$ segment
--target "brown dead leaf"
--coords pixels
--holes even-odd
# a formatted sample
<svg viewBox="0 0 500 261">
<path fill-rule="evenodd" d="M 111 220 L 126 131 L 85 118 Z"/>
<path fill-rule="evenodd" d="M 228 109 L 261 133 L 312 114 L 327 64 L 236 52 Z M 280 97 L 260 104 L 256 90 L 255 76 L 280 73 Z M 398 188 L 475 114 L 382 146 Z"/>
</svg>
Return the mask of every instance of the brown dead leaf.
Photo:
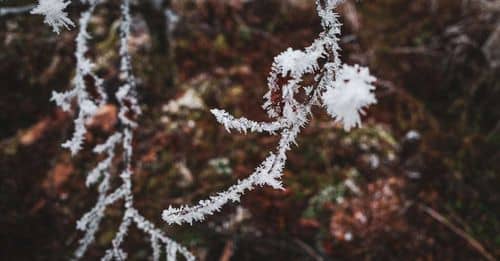
<svg viewBox="0 0 500 261">
<path fill-rule="evenodd" d="M 44 199 L 39 199 L 33 206 L 30 210 L 29 213 L 32 215 L 36 213 L 46 205 L 46 200 Z"/>
<path fill-rule="evenodd" d="M 340 7 L 340 9 L 342 13 L 345 18 L 346 24 L 350 27 L 353 32 L 357 32 L 359 31 L 361 27 L 361 23 L 360 18 L 358 14 L 357 9 L 354 3 L 350 1 L 345 1 Z"/>
<path fill-rule="evenodd" d="M 320 228 L 321 225 L 319 221 L 315 219 L 305 218 L 301 218 L 299 221 L 299 225 L 304 228 L 311 228 L 316 229 Z"/>
<path fill-rule="evenodd" d="M 253 72 L 252 68 L 250 66 L 246 65 L 240 65 L 238 66 L 234 66 L 229 69 L 229 74 L 233 76 L 248 76 L 252 74 Z"/>
<path fill-rule="evenodd" d="M 47 178 L 43 183 L 43 186 L 46 190 L 51 191 L 56 190 L 54 191 L 59 191 L 62 186 L 68 179 L 71 174 L 74 170 L 74 166 L 70 163 L 57 163 L 51 171 Z"/>
<path fill-rule="evenodd" d="M 98 109 L 98 111 L 94 117 L 88 122 L 89 126 L 94 127 L 101 128 L 103 131 L 110 132 L 116 124 L 117 122 L 117 107 L 114 105 L 104 105 Z"/>
<path fill-rule="evenodd" d="M 232 240 L 228 240 L 230 241 L 227 241 L 224 247 L 223 252 L 219 260 L 222 261 L 230 261 L 232 256 L 233 256 L 233 252 L 234 244 Z"/>
<path fill-rule="evenodd" d="M 50 119 L 48 118 L 44 118 L 33 126 L 29 128 L 26 132 L 21 135 L 20 139 L 20 143 L 23 145 L 27 146 L 32 144 L 41 138 L 49 125 L 50 121 Z"/>
</svg>

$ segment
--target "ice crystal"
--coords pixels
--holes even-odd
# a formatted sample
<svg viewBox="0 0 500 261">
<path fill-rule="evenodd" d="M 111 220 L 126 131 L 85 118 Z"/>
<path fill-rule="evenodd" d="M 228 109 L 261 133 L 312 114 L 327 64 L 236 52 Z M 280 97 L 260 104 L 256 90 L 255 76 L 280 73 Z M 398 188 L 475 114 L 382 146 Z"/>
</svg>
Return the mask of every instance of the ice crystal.
<svg viewBox="0 0 500 261">
<path fill-rule="evenodd" d="M 375 88 L 372 84 L 376 79 L 369 74 L 368 68 L 364 68 L 357 65 L 353 66 L 346 65 L 344 64 L 340 71 L 339 71 L 335 80 L 327 89 L 322 97 L 323 103 L 326 107 L 329 114 L 338 121 L 342 123 L 345 130 L 348 131 L 352 128 L 361 125 L 361 119 L 360 114 L 364 113 L 363 108 L 375 103 L 377 101 L 373 92 Z"/>
<path fill-rule="evenodd" d="M 51 26 L 54 32 L 59 33 L 61 27 L 69 28 L 74 26 L 74 24 L 69 17 L 68 19 L 67 13 L 63 10 L 70 4 L 70 1 L 58 0 L 39 0 L 38 5 L 30 12 L 33 14 L 39 14 L 44 16 L 44 23 L 45 23 Z"/>
</svg>

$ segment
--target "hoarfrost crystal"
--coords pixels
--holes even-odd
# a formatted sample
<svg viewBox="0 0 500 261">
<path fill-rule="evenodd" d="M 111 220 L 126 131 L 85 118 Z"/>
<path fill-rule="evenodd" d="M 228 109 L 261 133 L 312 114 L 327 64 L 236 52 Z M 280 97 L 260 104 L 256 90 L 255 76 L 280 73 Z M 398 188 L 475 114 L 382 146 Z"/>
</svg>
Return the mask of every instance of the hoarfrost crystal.
<svg viewBox="0 0 500 261">
<path fill-rule="evenodd" d="M 376 88 L 371 84 L 377 79 L 370 75 L 368 68 L 360 67 L 359 65 L 351 66 L 344 64 L 332 85 L 328 86 L 326 91 L 322 97 L 323 103 L 326 107 L 329 114 L 338 121 L 342 123 L 345 130 L 348 131 L 352 128 L 361 125 L 361 121 L 360 114 L 364 114 L 363 109 L 368 106 L 377 102 L 374 94 L 372 91 Z"/>
<path fill-rule="evenodd" d="M 30 12 L 33 14 L 37 14 L 44 15 L 44 23 L 48 24 L 48 25 L 52 26 L 54 32 L 59 33 L 60 31 L 60 27 L 64 27 L 68 29 L 74 26 L 74 23 L 68 18 L 67 14 L 64 10 L 70 3 L 70 1 L 56 0 L 39 0 L 38 5 Z"/>
</svg>

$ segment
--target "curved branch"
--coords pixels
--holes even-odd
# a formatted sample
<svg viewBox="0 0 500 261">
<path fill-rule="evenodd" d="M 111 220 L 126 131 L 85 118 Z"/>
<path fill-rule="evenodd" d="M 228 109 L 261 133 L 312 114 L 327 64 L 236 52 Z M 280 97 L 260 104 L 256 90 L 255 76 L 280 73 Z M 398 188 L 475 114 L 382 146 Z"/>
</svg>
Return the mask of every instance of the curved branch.
<svg viewBox="0 0 500 261">
<path fill-rule="evenodd" d="M 266 132 L 273 135 L 278 131 L 289 126 L 289 122 L 283 119 L 277 121 L 271 122 L 258 122 L 250 120 L 244 117 L 236 118 L 227 112 L 223 110 L 217 109 L 212 109 L 211 112 L 216 118 L 216 120 L 224 126 L 228 132 L 232 129 L 246 134 L 248 131 L 253 132 Z"/>
</svg>

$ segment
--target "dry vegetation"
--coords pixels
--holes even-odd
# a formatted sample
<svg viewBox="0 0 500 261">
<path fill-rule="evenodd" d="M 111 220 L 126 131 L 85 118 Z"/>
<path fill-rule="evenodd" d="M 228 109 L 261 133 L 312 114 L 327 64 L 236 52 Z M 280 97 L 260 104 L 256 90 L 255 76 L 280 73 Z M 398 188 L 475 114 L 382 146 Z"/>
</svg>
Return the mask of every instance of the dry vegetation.
<svg viewBox="0 0 500 261">
<path fill-rule="evenodd" d="M 369 65 L 377 79 L 379 105 L 370 109 L 363 128 L 346 133 L 321 111 L 299 139 L 301 147 L 292 151 L 285 175 L 286 191 L 260 189 L 245 196 L 241 206 L 228 207 L 205 222 L 192 226 L 164 226 L 165 231 L 186 245 L 202 260 L 414 260 L 493 260 L 500 257 L 500 108 L 497 101 L 500 96 L 500 12 L 494 1 L 366 0 L 344 5 L 341 10 L 345 25 L 342 41 L 344 61 Z M 265 120 L 265 112 L 259 107 L 272 57 L 290 45 L 295 48 L 303 47 L 313 39 L 319 29 L 313 6 L 305 1 L 214 1 L 177 1 L 171 2 L 181 19 L 169 39 L 162 23 L 163 16 L 146 5 L 135 8 L 136 19 L 131 43 L 144 112 L 136 138 L 135 193 L 138 206 L 145 215 L 160 224 L 160 213 L 167 205 L 195 202 L 247 175 L 277 141 L 266 136 L 227 134 L 212 118 L 208 108 L 224 108 L 253 119 Z M 0 239 L 2 260 L 56 260 L 69 258 L 77 243 L 76 219 L 93 203 L 93 192 L 84 188 L 84 174 L 96 161 L 88 149 L 74 159 L 58 145 L 71 133 L 71 119 L 49 102 L 50 92 L 67 88 L 72 74 L 75 31 L 65 32 L 58 36 L 42 25 L 39 16 L 0 16 L 0 112 Z M 100 73 L 110 83 L 117 80 L 116 28 L 109 25 L 117 19 L 117 9 L 99 8 L 92 24 L 96 36 L 93 40 Z M 90 125 L 92 132 L 86 139 L 92 144 L 100 141 L 115 128 L 116 106 L 108 105 Z M 92 260 L 101 256 L 119 220 L 107 219 L 87 259 Z M 125 244 L 132 260 L 143 260 L 151 251 L 137 231 L 133 231 Z M 201 106 L 177 108 L 171 103 L 188 93 L 202 100 Z M 110 211 L 111 218 L 121 216 Z M 13 4 L 27 1 L 6 1 Z"/>
</svg>

